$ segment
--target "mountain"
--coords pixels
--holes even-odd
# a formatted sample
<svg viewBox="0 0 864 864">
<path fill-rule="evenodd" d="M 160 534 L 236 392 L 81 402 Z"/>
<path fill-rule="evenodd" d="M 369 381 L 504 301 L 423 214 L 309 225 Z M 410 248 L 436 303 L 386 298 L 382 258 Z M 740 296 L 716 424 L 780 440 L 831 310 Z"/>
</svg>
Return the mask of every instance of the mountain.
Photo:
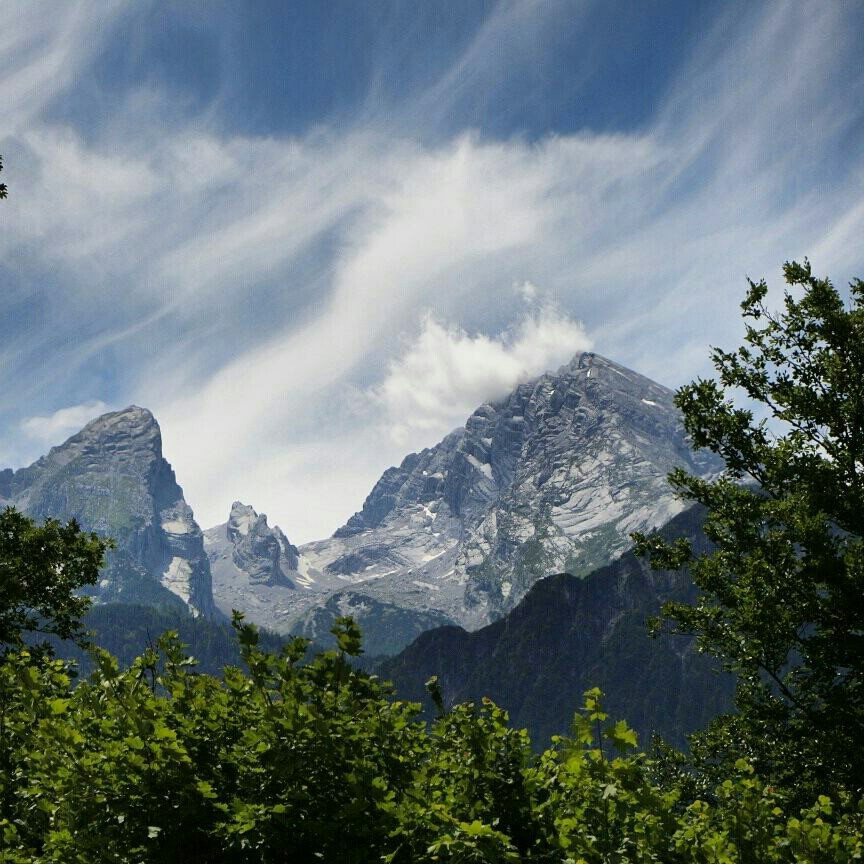
<svg viewBox="0 0 864 864">
<path fill-rule="evenodd" d="M 342 579 L 333 573 L 310 575 L 304 567 L 305 561 L 278 526 L 269 527 L 266 515 L 240 502 L 233 502 L 228 521 L 204 531 L 204 544 L 210 562 L 216 601 L 222 612 L 230 614 L 233 609 L 242 610 L 256 623 L 285 634 L 301 635 L 324 647 L 332 647 L 334 641 L 330 631 L 339 616 L 351 615 L 363 627 L 365 650 L 371 656 L 390 655 L 399 651 L 425 630 L 452 622 L 440 613 L 409 610 L 347 590 Z"/>
<path fill-rule="evenodd" d="M 164 605 L 186 608 L 194 614 L 210 617 L 218 614 L 212 597 L 210 566 L 204 550 L 202 533 L 167 461 L 163 458 L 160 428 L 150 411 L 133 406 L 99 417 L 32 465 L 14 472 L 8 469 L 0 474 L 0 505 L 12 505 L 38 521 L 50 517 L 62 520 L 76 519 L 83 528 L 116 540 L 116 549 L 108 553 L 101 579 L 91 591 L 99 601 Z"/>
<path fill-rule="evenodd" d="M 396 654 L 425 631 L 452 623 L 445 615 L 434 611 L 423 612 L 404 608 L 353 591 L 340 591 L 329 595 L 323 605 L 315 605 L 293 625 L 291 632 L 309 639 L 314 643 L 331 649 L 336 644 L 331 632 L 338 617 L 351 616 L 362 629 L 364 654 L 372 658 Z"/>
<path fill-rule="evenodd" d="M 257 513 L 251 506 L 234 501 L 227 521 L 204 531 L 204 546 L 211 568 L 215 601 L 222 612 L 229 615 L 233 609 L 244 611 L 254 623 L 287 633 L 296 616 L 316 599 L 298 589 L 309 588 L 308 580 L 298 571 L 299 553 L 278 526 L 269 527 L 266 515 Z"/>
<path fill-rule="evenodd" d="M 397 656 L 387 659 L 377 669 L 381 677 L 394 681 L 399 698 L 422 702 L 432 710 L 423 682 L 437 674 L 446 703 L 453 704 L 488 697 L 509 711 L 514 726 L 527 728 L 537 747 L 546 745 L 551 735 L 566 733 L 585 690 L 598 685 L 605 691 L 607 710 L 613 719 L 627 719 L 646 747 L 655 732 L 680 747 L 687 733 L 703 727 L 711 718 L 731 707 L 734 686 L 730 676 L 718 673 L 715 663 L 696 651 L 691 637 L 665 635 L 653 640 L 647 633 L 646 622 L 667 600 L 692 600 L 695 593 L 687 573 L 651 570 L 647 562 L 631 552 L 582 579 L 561 573 L 536 583 L 518 605 L 503 618 L 473 633 L 453 626 L 427 631 Z M 661 532 L 666 538 L 689 536 L 697 552 L 708 548 L 701 530 L 702 512 L 693 508 L 675 517 Z"/>
<path fill-rule="evenodd" d="M 482 626 L 511 610 L 538 579 L 563 570 L 581 576 L 616 558 L 630 546 L 630 532 L 660 526 L 683 507 L 667 485 L 666 474 L 676 465 L 698 474 L 709 474 L 721 467 L 713 457 L 691 452 L 670 390 L 597 354 L 583 352 L 559 370 L 520 385 L 506 398 L 480 406 L 464 425 L 433 447 L 407 456 L 399 466 L 386 470 L 358 512 L 330 538 L 300 546 L 300 562 L 309 579 L 321 586 L 335 577 L 355 594 L 420 613 L 436 612 L 472 630 Z"/>
<path fill-rule="evenodd" d="M 159 426 L 149 411 L 134 407 L 102 416 L 28 468 L 0 473 L 0 497 L 33 517 L 77 518 L 82 525 L 118 541 L 95 593 L 100 600 L 157 605 L 172 602 L 209 617 L 238 607 L 255 622 L 284 634 L 298 632 L 319 640 L 335 618 L 350 608 L 367 634 L 369 651 L 397 652 L 424 630 L 450 622 L 475 630 L 508 613 L 539 579 L 564 570 L 580 577 L 616 558 L 630 546 L 629 533 L 659 526 L 682 508 L 664 478 L 678 464 L 699 475 L 718 470 L 718 463 L 690 451 L 670 390 L 598 355 L 585 352 L 557 371 L 522 384 L 506 397 L 480 406 L 465 423 L 435 446 L 410 455 L 383 474 L 358 512 L 330 538 L 298 547 L 247 504 L 234 502 L 226 522 L 202 534 L 162 452 Z"/>
</svg>

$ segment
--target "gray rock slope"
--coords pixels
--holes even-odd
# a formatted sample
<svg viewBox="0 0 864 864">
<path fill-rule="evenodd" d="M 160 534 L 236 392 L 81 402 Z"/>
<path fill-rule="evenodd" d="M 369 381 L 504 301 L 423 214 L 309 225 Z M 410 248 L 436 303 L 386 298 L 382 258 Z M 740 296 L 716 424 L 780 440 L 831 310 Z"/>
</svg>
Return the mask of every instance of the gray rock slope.
<svg viewBox="0 0 864 864">
<path fill-rule="evenodd" d="M 329 647 L 333 641 L 330 631 L 339 616 L 351 615 L 363 626 L 365 651 L 372 656 L 394 654 L 424 631 L 452 622 L 440 613 L 407 609 L 347 589 L 345 582 L 334 574 L 309 574 L 296 547 L 290 543 L 278 526 L 269 527 L 266 515 L 258 513 L 250 506 L 234 502 L 227 522 L 204 531 L 205 547 L 211 566 L 215 599 L 222 612 L 229 614 L 235 609 L 242 611 L 254 622 L 278 632 L 305 636 L 320 646 Z"/>
<path fill-rule="evenodd" d="M 93 592 L 99 601 L 184 606 L 196 615 L 218 615 L 212 596 L 210 567 L 203 545 L 203 537 L 169 463 L 163 458 L 160 428 L 150 411 L 133 406 L 98 418 L 29 467 L 0 473 L 0 505 L 13 505 L 38 521 L 50 517 L 62 520 L 76 519 L 83 528 L 114 539 L 118 548 L 108 553 L 106 566 Z"/>
<path fill-rule="evenodd" d="M 236 609 L 244 612 L 257 624 L 286 632 L 299 611 L 316 598 L 310 593 L 300 594 L 297 589 L 305 582 L 298 571 L 299 553 L 277 526 L 270 528 L 265 514 L 259 514 L 250 506 L 234 501 L 227 522 L 204 531 L 204 546 L 210 562 L 215 600 L 221 611 L 227 614 Z"/>
<path fill-rule="evenodd" d="M 336 579 L 353 592 L 410 610 L 439 613 L 472 630 L 484 625 L 512 609 L 536 581 L 557 571 L 583 575 L 621 555 L 630 545 L 630 532 L 660 527 L 683 508 L 666 483 L 666 475 L 675 465 L 703 475 L 720 468 L 713 458 L 691 453 L 670 389 L 593 353 L 582 353 L 554 374 L 546 374 L 515 389 L 506 399 L 478 407 L 464 427 L 384 473 L 358 512 L 330 538 L 300 547 L 300 563 L 310 581 L 323 585 Z"/>
<path fill-rule="evenodd" d="M 331 634 L 337 618 L 350 615 L 361 627 L 364 653 L 369 658 L 394 655 L 426 631 L 451 624 L 450 620 L 440 612 L 405 609 L 392 603 L 381 601 L 359 592 L 338 591 L 329 595 L 323 605 L 317 605 L 303 615 L 292 627 L 292 633 L 306 637 L 315 644 L 328 648 L 335 647 L 335 641 Z"/>
</svg>

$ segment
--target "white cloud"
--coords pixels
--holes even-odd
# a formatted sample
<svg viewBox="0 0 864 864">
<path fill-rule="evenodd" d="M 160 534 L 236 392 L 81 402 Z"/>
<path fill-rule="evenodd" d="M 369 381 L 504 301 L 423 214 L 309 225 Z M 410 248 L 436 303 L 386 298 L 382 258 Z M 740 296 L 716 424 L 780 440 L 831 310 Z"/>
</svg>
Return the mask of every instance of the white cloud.
<svg viewBox="0 0 864 864">
<path fill-rule="evenodd" d="M 381 470 L 464 420 L 479 402 L 504 393 L 518 380 L 559 364 L 581 346 L 577 312 L 600 351 L 672 385 L 708 370 L 707 346 L 737 344 L 743 275 L 776 277 L 782 260 L 809 254 L 816 270 L 841 282 L 861 269 L 863 166 L 843 177 L 827 155 L 861 116 L 861 77 L 842 88 L 820 86 L 855 38 L 838 4 L 780 4 L 753 11 L 737 30 L 733 20 L 694 52 L 657 113 L 636 131 L 497 141 L 472 133 L 421 140 L 414 124 L 448 111 L 474 85 L 499 78 L 511 43 L 527 58 L 548 3 L 502 3 L 457 64 L 401 115 L 380 123 L 349 123 L 292 138 L 228 135 L 199 120 L 193 128 L 162 120 L 165 94 L 141 92 L 113 113 L 106 133 L 85 138 L 41 114 L 99 49 L 98 34 L 111 34 L 98 3 L 54 14 L 54 3 L 18 3 L 1 33 L 0 99 L 9 136 L 0 143 L 13 193 L 4 206 L 0 259 L 21 281 L 3 289 L 19 293 L 23 325 L 3 342 L 0 387 L 2 427 L 51 445 L 77 426 L 51 425 L 55 407 L 97 395 L 114 405 L 135 402 L 154 409 L 163 429 L 165 451 L 203 525 L 223 521 L 231 499 L 249 500 L 301 541 L 325 534 L 360 504 Z M 335 420 L 341 396 L 351 386 L 376 395 L 390 434 L 382 437 L 374 416 Z M 421 309 L 433 309 L 415 340 L 406 343 Z M 24 450 L 9 436 L 0 445 L 20 461 Z"/>
<path fill-rule="evenodd" d="M 343 198 L 352 192 L 358 212 L 345 232 L 340 252 L 331 260 L 330 294 L 318 306 L 317 313 L 298 323 L 289 319 L 286 328 L 225 363 L 203 384 L 191 378 L 182 361 L 188 344 L 166 349 L 164 375 L 153 375 L 152 367 L 139 401 L 152 406 L 162 420 L 167 450 L 186 469 L 187 485 L 197 501 L 214 502 L 201 508 L 208 516 L 223 495 L 225 454 L 243 462 L 260 458 L 260 441 L 284 440 L 285 429 L 362 361 L 415 320 L 417 307 L 449 303 L 462 286 L 473 287 L 484 266 L 538 243 L 547 220 L 549 174 L 544 153 L 524 146 L 482 145 L 468 136 L 428 152 L 411 145 L 379 139 L 343 144 L 355 154 L 360 146 L 368 148 L 353 177 L 344 177 Z M 301 221 L 305 212 L 302 199 L 287 211 Z M 242 452 L 252 437 L 259 443 L 254 452 Z M 205 438 L 212 443 L 207 449 L 195 443 Z M 221 285 L 231 278 L 216 270 Z M 230 287 L 226 286 L 225 303 L 231 303 Z"/>
<path fill-rule="evenodd" d="M 536 300 L 538 293 L 538 288 L 534 284 L 527 280 L 521 283 L 514 283 L 514 288 L 525 303 L 530 304 Z"/>
<path fill-rule="evenodd" d="M 374 397 L 384 410 L 384 427 L 395 443 L 404 446 L 431 445 L 454 428 L 463 424 L 470 413 L 481 404 L 503 397 L 517 385 L 565 363 L 577 352 L 591 348 L 591 343 L 580 324 L 549 306 L 535 314 L 527 316 L 514 328 L 492 337 L 482 333 L 470 334 L 457 325 L 445 325 L 427 313 L 418 337 L 401 356 L 392 361 L 383 383 L 374 390 Z"/>
<path fill-rule="evenodd" d="M 34 416 L 21 421 L 20 428 L 27 436 L 43 446 L 49 446 L 59 444 L 68 437 L 78 431 L 91 420 L 106 412 L 108 406 L 100 400 L 93 400 L 88 402 L 60 409 L 47 416 Z"/>
<path fill-rule="evenodd" d="M 101 38 L 110 32 L 111 25 L 123 7 L 122 0 L 83 0 L 74 4 L 58 4 L 52 0 L 16 0 L 3 6 L 3 26 L 0 30 L 0 77 L 2 81 L 4 127 L 9 131 L 39 115 L 40 111 L 76 78 L 82 68 L 101 46 Z"/>
</svg>

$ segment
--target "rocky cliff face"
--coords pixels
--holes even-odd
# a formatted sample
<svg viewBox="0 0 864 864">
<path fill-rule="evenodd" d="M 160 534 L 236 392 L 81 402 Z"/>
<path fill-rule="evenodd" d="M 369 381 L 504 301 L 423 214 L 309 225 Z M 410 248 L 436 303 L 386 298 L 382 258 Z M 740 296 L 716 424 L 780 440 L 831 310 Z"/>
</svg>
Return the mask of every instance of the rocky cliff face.
<svg viewBox="0 0 864 864">
<path fill-rule="evenodd" d="M 509 612 L 538 580 L 562 570 L 580 576 L 618 557 L 630 545 L 629 532 L 657 527 L 681 509 L 664 479 L 674 465 L 702 474 L 718 469 L 717 463 L 690 453 L 670 390 L 597 355 L 586 352 L 561 369 L 519 386 L 505 399 L 480 406 L 462 428 L 384 472 L 360 510 L 330 538 L 298 548 L 251 507 L 235 501 L 227 522 L 206 532 L 206 544 L 161 449 L 160 430 L 150 412 L 134 407 L 100 417 L 26 470 L 0 472 L 0 497 L 36 517 L 70 518 L 119 542 L 96 592 L 101 599 L 158 604 L 170 599 L 202 614 L 215 614 L 211 583 L 220 610 L 240 609 L 256 622 L 281 632 L 300 631 L 317 637 L 342 606 L 351 606 L 378 643 L 395 652 L 421 631 L 449 620 L 475 630 Z"/>
<path fill-rule="evenodd" d="M 358 512 L 332 538 L 300 547 L 301 558 L 312 578 L 339 577 L 355 591 L 409 609 L 440 612 L 472 630 L 511 610 L 537 580 L 559 571 L 583 575 L 619 556 L 630 544 L 629 533 L 659 526 L 682 509 L 667 485 L 666 474 L 677 465 L 701 475 L 720 468 L 716 460 L 691 453 L 669 389 L 595 354 L 584 353 L 559 370 L 522 385 L 503 400 L 478 407 L 463 428 L 449 435 L 437 446 L 408 456 L 399 467 L 386 470 Z"/>
<path fill-rule="evenodd" d="M 225 530 L 226 536 L 232 547 L 232 560 L 237 567 L 247 573 L 253 584 L 282 585 L 291 588 L 295 587 L 289 575 L 292 571 L 296 573 L 299 560 L 298 549 L 291 544 L 277 525 L 270 529 L 265 514 L 259 514 L 250 506 L 234 501 Z"/>
<path fill-rule="evenodd" d="M 252 506 L 234 501 L 227 521 L 204 532 L 204 543 L 213 576 L 214 597 L 221 611 L 228 615 L 235 609 L 248 614 L 255 623 L 284 632 L 288 631 L 293 620 L 306 608 L 320 598 L 315 590 L 302 590 L 312 587 L 303 573 L 299 572 L 300 560 L 298 549 L 288 539 L 278 526 L 269 527 L 266 515 L 257 513 Z"/>
<path fill-rule="evenodd" d="M 210 567 L 204 551 L 202 533 L 167 461 L 163 458 L 160 428 L 150 412 L 134 406 L 99 417 L 32 465 L 16 472 L 3 471 L 0 497 L 37 521 L 50 517 L 62 520 L 76 519 L 83 528 L 114 539 L 118 547 L 109 553 L 100 583 L 93 590 L 98 600 L 154 604 L 181 604 L 197 615 L 217 615 L 212 596 Z"/>
<path fill-rule="evenodd" d="M 350 589 L 351 577 L 340 572 L 340 568 L 350 569 L 350 562 L 337 563 L 329 572 L 309 571 L 308 562 L 288 540 L 278 526 L 268 527 L 267 516 L 258 513 L 250 506 L 234 502 L 228 522 L 205 531 L 205 546 L 211 565 L 216 603 L 228 615 L 235 609 L 242 611 L 253 621 L 278 632 L 305 636 L 319 646 L 329 648 L 335 643 L 330 632 L 339 616 L 351 615 L 363 629 L 365 653 L 371 657 L 396 653 L 424 631 L 452 621 L 438 612 L 404 608 Z"/>
</svg>

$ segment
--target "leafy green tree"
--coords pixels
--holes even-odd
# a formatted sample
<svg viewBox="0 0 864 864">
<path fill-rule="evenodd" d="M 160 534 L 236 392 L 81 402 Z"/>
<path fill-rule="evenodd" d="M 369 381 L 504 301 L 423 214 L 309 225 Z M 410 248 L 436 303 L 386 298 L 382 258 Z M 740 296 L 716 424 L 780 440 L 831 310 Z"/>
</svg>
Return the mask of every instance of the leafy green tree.
<svg viewBox="0 0 864 864">
<path fill-rule="evenodd" d="M 90 678 L 74 687 L 62 660 L 34 664 L 27 651 L 8 653 L 0 664 L 0 864 L 166 864 L 177 861 L 262 864 L 291 861 L 406 862 L 413 864 L 534 861 L 561 864 L 706 864 L 712 862 L 831 864 L 860 861 L 864 855 L 864 811 L 854 812 L 848 800 L 821 795 L 811 807 L 792 809 L 786 793 L 760 779 L 746 760 L 736 762 L 708 798 L 685 804 L 678 784 L 656 785 L 650 760 L 636 752 L 636 736 L 624 723 L 608 721 L 598 691 L 589 691 L 574 722 L 572 738 L 558 738 L 541 757 L 534 756 L 525 733 L 511 728 L 505 713 L 490 703 L 458 706 L 437 719 L 430 730 L 417 721 L 419 706 L 394 701 L 387 687 L 353 666 L 347 650 L 358 651 L 354 623 L 339 621 L 335 634 L 342 648 L 303 663 L 306 641 L 293 640 L 277 656 L 260 650 L 255 629 L 237 621 L 247 672 L 230 667 L 221 678 L 195 673 L 174 635 L 169 633 L 125 670 L 103 651 Z"/>
<path fill-rule="evenodd" d="M 75 639 L 83 636 L 81 617 L 90 605 L 90 598 L 75 592 L 84 587 L 96 583 L 109 542 L 82 531 L 74 520 L 64 525 L 50 518 L 42 526 L 10 507 L 0 513 L 0 649 L 22 648 L 25 643 L 40 635 L 53 635 L 63 639 Z"/>
<path fill-rule="evenodd" d="M 5 183 L 0 183 L 0 199 L 7 197 L 8 192 L 7 187 Z M 2 172 L 3 166 L 2 156 L 0 156 L 0 172 Z"/>
<path fill-rule="evenodd" d="M 814 277 L 807 262 L 785 264 L 787 289 L 782 310 L 774 314 L 766 306 L 767 285 L 751 281 L 742 308 L 746 324 L 745 345 L 732 352 L 713 350 L 717 380 L 698 380 L 678 391 L 676 401 L 695 446 L 709 449 L 725 458 L 726 473 L 709 481 L 677 470 L 669 478 L 682 497 L 707 507 L 705 531 L 715 550 L 696 556 L 686 541 L 668 544 L 657 536 L 636 536 L 638 551 L 651 555 L 652 565 L 665 568 L 688 567 L 702 593 L 695 605 L 669 604 L 663 613 L 672 630 L 696 635 L 701 648 L 716 655 L 738 676 L 737 714 L 719 719 L 694 745 L 704 764 L 724 758 L 727 766 L 745 756 L 760 773 L 808 795 L 830 784 L 860 791 L 864 785 L 864 390 L 864 282 L 853 281 L 847 302 L 828 280 Z M 766 416 L 759 420 L 749 408 L 735 406 L 735 392 L 745 394 Z"/>
</svg>

